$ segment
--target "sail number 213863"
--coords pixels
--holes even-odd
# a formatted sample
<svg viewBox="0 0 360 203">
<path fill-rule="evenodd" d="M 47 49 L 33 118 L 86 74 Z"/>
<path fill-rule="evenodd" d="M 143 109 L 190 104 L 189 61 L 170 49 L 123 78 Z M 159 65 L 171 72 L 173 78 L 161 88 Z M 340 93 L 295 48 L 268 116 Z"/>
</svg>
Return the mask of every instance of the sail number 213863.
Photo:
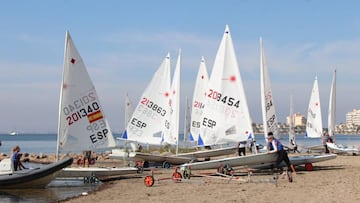
<svg viewBox="0 0 360 203">
<path fill-rule="evenodd" d="M 155 112 L 161 115 L 161 116 L 165 116 L 166 114 L 166 110 L 164 109 L 163 108 L 152 101 L 145 97 L 143 97 L 140 102 L 142 102 L 140 103 L 146 106 Z"/>
</svg>

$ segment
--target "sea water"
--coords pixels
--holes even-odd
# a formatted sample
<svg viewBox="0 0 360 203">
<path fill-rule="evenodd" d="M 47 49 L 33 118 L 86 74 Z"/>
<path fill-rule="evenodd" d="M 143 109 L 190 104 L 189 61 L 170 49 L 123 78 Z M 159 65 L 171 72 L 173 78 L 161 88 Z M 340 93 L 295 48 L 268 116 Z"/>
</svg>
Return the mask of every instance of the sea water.
<svg viewBox="0 0 360 203">
<path fill-rule="evenodd" d="M 0 134 L 0 140 L 2 144 L 0 147 L 0 153 L 4 153 L 9 155 L 12 148 L 17 145 L 20 146 L 22 153 L 37 154 L 55 154 L 57 145 L 57 135 L 54 133 L 50 134 L 21 134 L 14 136 L 7 134 Z M 335 142 L 339 144 L 353 146 L 360 146 L 360 135 L 336 135 Z M 310 146 L 317 145 L 321 144 L 321 138 L 308 138 L 303 135 L 296 135 L 296 141 L 299 146 Z M 258 144 L 265 144 L 265 140 L 263 135 L 255 134 L 255 139 Z M 183 134 L 179 134 L 179 147 L 184 146 L 184 138 Z M 288 135 L 281 135 L 281 142 L 285 143 L 288 142 Z M 114 134 L 115 137 L 120 137 L 120 134 Z M 229 145 L 233 145 L 237 143 L 229 143 Z M 118 146 L 119 148 L 124 147 L 122 146 Z"/>
</svg>

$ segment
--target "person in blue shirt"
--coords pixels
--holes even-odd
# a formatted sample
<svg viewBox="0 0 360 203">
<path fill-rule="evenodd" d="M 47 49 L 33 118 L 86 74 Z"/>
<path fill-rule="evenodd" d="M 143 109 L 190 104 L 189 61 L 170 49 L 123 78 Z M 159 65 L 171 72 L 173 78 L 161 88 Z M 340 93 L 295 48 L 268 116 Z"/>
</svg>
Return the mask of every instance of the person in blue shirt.
<svg viewBox="0 0 360 203">
<path fill-rule="evenodd" d="M 21 153 L 20 155 L 20 150 L 21 150 L 19 146 L 15 146 L 12 151 L 11 161 L 13 162 L 14 169 L 15 171 L 25 169 L 27 168 L 21 163 L 20 159 L 22 155 Z"/>
<path fill-rule="evenodd" d="M 269 149 L 268 153 L 277 153 L 278 155 L 278 156 L 275 163 L 275 167 L 279 169 L 280 169 L 280 163 L 284 160 L 286 164 L 289 170 L 290 169 L 295 175 L 296 173 L 294 166 L 291 163 L 288 156 L 287 152 L 279 140 L 275 139 L 272 132 L 268 132 L 268 136 L 267 137 L 268 141 L 268 145 Z"/>
</svg>

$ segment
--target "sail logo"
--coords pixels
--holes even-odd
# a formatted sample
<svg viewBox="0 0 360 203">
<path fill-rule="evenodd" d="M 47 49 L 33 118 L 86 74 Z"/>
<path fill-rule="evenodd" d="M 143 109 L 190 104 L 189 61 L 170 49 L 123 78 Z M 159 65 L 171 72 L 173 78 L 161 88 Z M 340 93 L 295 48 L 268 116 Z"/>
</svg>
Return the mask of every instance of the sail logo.
<svg viewBox="0 0 360 203">
<path fill-rule="evenodd" d="M 89 116 L 87 116 L 90 123 L 94 122 L 103 118 L 103 115 L 101 111 L 100 110 L 93 113 L 87 115 Z"/>
<path fill-rule="evenodd" d="M 236 134 L 237 133 L 236 128 L 236 126 L 234 125 L 230 127 L 230 128 L 225 131 L 225 135 L 229 135 Z"/>
<path fill-rule="evenodd" d="M 313 119 L 314 118 L 316 117 L 316 113 L 313 113 L 312 109 L 310 108 L 309 107 L 308 111 Z"/>
</svg>

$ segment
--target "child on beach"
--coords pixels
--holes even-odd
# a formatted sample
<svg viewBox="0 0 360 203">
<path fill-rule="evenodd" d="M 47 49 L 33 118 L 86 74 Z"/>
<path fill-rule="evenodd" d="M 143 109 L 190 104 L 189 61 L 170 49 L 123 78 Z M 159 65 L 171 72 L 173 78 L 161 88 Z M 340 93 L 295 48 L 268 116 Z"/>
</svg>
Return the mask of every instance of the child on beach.
<svg viewBox="0 0 360 203">
<path fill-rule="evenodd" d="M 22 154 L 19 153 L 21 149 L 20 148 L 19 146 L 15 146 L 12 150 L 12 153 L 11 160 L 13 163 L 14 169 L 15 171 L 25 169 L 27 168 L 21 163 L 20 159 L 22 155 Z"/>
</svg>

